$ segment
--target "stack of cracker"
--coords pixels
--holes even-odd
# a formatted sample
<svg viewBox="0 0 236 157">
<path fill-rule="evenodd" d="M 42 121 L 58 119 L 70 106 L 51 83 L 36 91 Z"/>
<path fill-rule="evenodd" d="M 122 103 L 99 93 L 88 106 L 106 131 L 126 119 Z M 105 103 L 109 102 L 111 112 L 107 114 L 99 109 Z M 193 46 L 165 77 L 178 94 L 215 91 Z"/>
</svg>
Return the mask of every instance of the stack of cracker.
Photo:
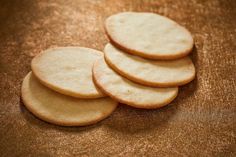
<svg viewBox="0 0 236 157">
<path fill-rule="evenodd" d="M 32 61 L 31 65 L 32 71 L 25 77 L 22 87 L 22 98 L 25 105 L 30 111 L 38 117 L 48 122 L 60 125 L 69 126 L 77 126 L 88 125 L 99 121 L 110 115 L 115 109 L 118 103 L 126 104 L 137 108 L 150 109 L 159 108 L 168 104 L 174 100 L 178 93 L 178 87 L 186 84 L 193 80 L 195 76 L 195 68 L 191 60 L 187 55 L 191 52 L 194 42 L 192 37 L 188 30 L 168 18 L 152 13 L 123 12 L 108 17 L 105 22 L 105 29 L 110 41 L 104 48 L 104 53 L 89 48 L 75 47 L 69 47 L 50 49 L 43 52 L 36 56 Z"/>
<path fill-rule="evenodd" d="M 54 124 L 65 126 L 82 126 L 95 123 L 109 116 L 115 109 L 118 103 L 105 95 L 94 85 L 92 78 L 92 68 L 94 61 L 103 58 L 103 53 L 99 51 L 87 48 L 79 47 L 60 47 L 62 48 L 49 49 L 34 57 L 31 63 L 32 72 L 27 75 L 23 81 L 22 88 L 22 99 L 28 110 L 41 119 Z"/>
</svg>

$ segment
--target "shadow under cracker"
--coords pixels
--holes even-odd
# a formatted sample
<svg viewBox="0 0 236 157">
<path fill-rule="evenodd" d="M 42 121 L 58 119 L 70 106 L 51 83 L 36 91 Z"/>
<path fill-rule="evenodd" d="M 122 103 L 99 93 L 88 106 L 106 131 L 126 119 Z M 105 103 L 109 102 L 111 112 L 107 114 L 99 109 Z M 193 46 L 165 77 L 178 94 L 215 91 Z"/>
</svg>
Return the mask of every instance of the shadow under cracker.
<svg viewBox="0 0 236 157">
<path fill-rule="evenodd" d="M 164 128 L 160 126 L 162 126 L 166 124 L 171 117 L 175 114 L 178 109 L 178 104 L 174 101 L 170 104 L 168 105 L 158 109 L 153 109 L 149 110 L 145 109 L 139 109 L 135 108 L 122 104 L 119 105 L 117 109 L 113 114 L 110 119 L 106 121 L 105 126 L 112 130 L 113 130 L 126 134 L 131 134 L 143 132 L 150 132 L 151 130 Z"/>
<path fill-rule="evenodd" d="M 112 116 L 107 122 L 105 125 L 110 129 L 118 131 L 118 132 L 132 134 L 142 132 L 150 132 L 151 130 L 158 129 L 162 129 L 166 127 L 164 127 L 173 116 L 175 114 L 178 112 L 178 106 L 182 104 L 182 101 L 187 98 L 193 95 L 196 90 L 197 90 L 198 86 L 198 79 L 197 75 L 198 69 L 198 59 L 197 50 L 195 46 L 194 46 L 190 56 L 195 66 L 196 70 L 196 75 L 194 80 L 187 84 L 183 86 L 181 86 L 178 94 L 177 98 L 168 105 L 158 109 L 147 110 L 134 108 L 123 104 L 119 105 L 119 106 Z"/>
</svg>

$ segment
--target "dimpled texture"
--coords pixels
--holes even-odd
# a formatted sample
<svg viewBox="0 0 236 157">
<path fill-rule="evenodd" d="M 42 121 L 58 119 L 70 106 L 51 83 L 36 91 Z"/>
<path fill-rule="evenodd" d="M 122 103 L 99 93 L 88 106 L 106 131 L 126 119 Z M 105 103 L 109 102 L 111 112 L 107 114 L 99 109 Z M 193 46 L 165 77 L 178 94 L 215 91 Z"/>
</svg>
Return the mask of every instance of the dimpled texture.
<svg viewBox="0 0 236 157">
<path fill-rule="evenodd" d="M 185 56 L 192 50 L 193 44 L 193 39 L 189 31 L 172 20 L 160 15 L 152 13 L 136 12 L 123 12 L 111 16 L 107 18 L 105 25 L 106 31 L 109 37 L 115 45 L 131 53 L 144 57 L 154 59 L 174 59 L 179 58 Z"/>
<path fill-rule="evenodd" d="M 111 114 L 115 109 L 118 103 L 109 98 L 89 99 L 80 99 L 67 96 L 61 94 L 53 91 L 44 86 L 33 76 L 31 72 L 25 77 L 22 86 L 22 98 L 25 105 L 31 112 L 39 118 L 48 122 L 59 125 L 66 126 L 80 126 L 92 124 L 97 122 L 105 118 Z"/>
<path fill-rule="evenodd" d="M 96 88 L 92 80 L 92 66 L 95 61 L 103 56 L 103 53 L 99 51 L 93 49 L 80 47 L 58 47 L 60 48 L 49 49 L 44 52 L 39 54 L 32 60 L 31 67 L 33 72 L 38 79 L 46 86 L 60 93 L 71 96 L 81 98 L 95 98 L 104 97 L 104 94 L 100 90 Z"/>
<path fill-rule="evenodd" d="M 145 108 L 149 109 L 154 108 L 158 108 L 168 104 L 169 103 L 176 97 L 178 92 L 178 88 L 177 87 L 173 88 L 154 88 L 146 86 L 143 86 L 130 81 L 127 79 L 119 75 L 109 67 L 106 63 L 104 59 L 99 59 L 99 60 L 95 62 L 93 69 L 93 75 L 95 83 L 107 94 L 118 101 L 138 108 Z"/>
<path fill-rule="evenodd" d="M 148 60 L 134 55 L 128 54 L 123 51 L 116 48 L 112 44 L 107 44 L 104 50 L 106 62 L 117 72 L 123 76 L 133 81 L 146 85 L 151 86 L 164 87 L 184 85 L 194 79 L 195 75 L 195 68 L 190 58 L 189 57 L 185 57 L 181 59 L 169 61 L 164 61 Z"/>
</svg>

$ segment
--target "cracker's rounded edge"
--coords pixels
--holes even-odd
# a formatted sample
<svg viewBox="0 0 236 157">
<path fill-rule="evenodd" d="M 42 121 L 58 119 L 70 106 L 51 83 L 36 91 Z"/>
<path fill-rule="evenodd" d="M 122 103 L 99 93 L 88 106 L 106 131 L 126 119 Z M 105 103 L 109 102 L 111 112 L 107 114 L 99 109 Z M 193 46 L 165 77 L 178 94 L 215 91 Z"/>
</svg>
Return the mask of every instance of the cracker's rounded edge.
<svg viewBox="0 0 236 157">
<path fill-rule="evenodd" d="M 44 53 L 49 52 L 54 50 L 63 49 L 69 49 L 73 48 L 77 49 L 92 50 L 94 52 L 103 54 L 103 51 L 91 48 L 80 46 L 64 46 L 66 47 L 60 46 L 62 47 L 58 46 L 60 47 L 53 47 L 43 50 L 38 54 L 34 57 L 36 57 L 41 54 Z"/>
<path fill-rule="evenodd" d="M 105 55 L 104 56 L 106 62 L 111 68 L 122 76 L 132 81 L 146 86 L 155 87 L 172 87 L 181 86 L 186 84 L 192 81 L 195 77 L 195 68 L 194 66 L 194 71 L 193 75 L 189 78 L 185 80 L 176 82 L 162 83 L 153 82 L 140 79 L 133 76 L 123 71 L 122 71 L 107 58 L 109 57 L 106 57 L 106 53 L 104 50 Z"/>
<path fill-rule="evenodd" d="M 89 99 L 100 98 L 106 97 L 106 95 L 102 94 L 88 94 L 90 95 L 80 94 L 69 90 L 58 88 L 59 87 L 55 86 L 54 85 L 49 83 L 42 79 L 41 78 L 33 68 L 33 67 L 31 68 L 34 75 L 39 81 L 41 83 L 47 87 L 55 91 L 56 92 L 57 92 L 64 95 L 71 96 L 77 98 Z"/>
<path fill-rule="evenodd" d="M 103 86 L 99 84 L 99 80 L 98 82 L 96 78 L 96 73 L 94 69 L 95 69 L 96 63 L 97 65 L 100 59 L 98 60 L 94 63 L 92 71 L 93 71 L 93 80 L 95 84 L 96 85 L 98 86 L 101 91 L 102 89 L 102 91 L 113 99 L 123 104 L 125 104 L 136 108 L 145 109 L 155 109 L 160 108 L 169 104 L 170 103 L 177 97 L 179 88 L 178 87 L 174 87 L 176 88 L 175 94 L 171 97 L 165 102 L 157 104 L 150 105 L 148 106 L 138 105 L 134 103 L 129 101 L 123 100 L 119 98 L 105 89 L 104 88 Z"/>
<path fill-rule="evenodd" d="M 58 47 L 54 48 L 50 48 L 43 51 L 34 57 L 31 62 L 31 69 L 34 75 L 40 82 L 41 83 L 47 87 L 57 92 L 65 95 L 70 96 L 77 98 L 91 99 L 96 98 L 102 98 L 107 96 L 103 94 L 105 93 L 93 94 L 87 94 L 89 95 L 84 94 L 80 94 L 76 92 L 74 92 L 70 90 L 60 88 L 50 83 L 49 83 L 45 80 L 43 78 L 37 71 L 38 71 L 34 65 L 33 61 L 34 62 L 37 61 L 38 58 L 44 53 L 49 52 L 53 50 L 64 48 L 76 48 L 89 49 L 91 48 L 81 47 Z M 103 56 L 104 54 L 103 52 L 98 50 L 92 49 L 95 52 L 100 52 Z M 103 57 L 102 55 L 101 57 Z"/>
<path fill-rule="evenodd" d="M 115 104 L 113 109 L 111 111 L 97 119 L 92 121 L 84 122 L 80 123 L 76 122 L 65 122 L 58 120 L 53 120 L 43 116 L 44 115 L 38 114 L 38 112 L 33 109 L 30 104 L 28 104 L 25 98 L 26 97 L 26 93 L 23 91 L 27 90 L 25 89 L 24 84 L 27 78 L 31 76 L 29 75 L 32 75 L 32 72 L 29 72 L 25 77 L 23 80 L 21 88 L 21 98 L 24 105 L 28 110 L 29 111 L 37 118 L 51 124 L 62 126 L 85 126 L 94 124 L 99 122 L 103 120 L 108 117 L 114 112 L 118 105 L 118 104 L 119 103 L 114 101 Z"/>
<path fill-rule="evenodd" d="M 118 43 L 120 42 L 114 40 L 109 34 L 107 30 L 105 29 L 106 30 L 106 34 L 108 37 L 108 38 L 112 44 L 113 45 L 118 48 L 124 51 L 133 55 L 135 55 L 145 58 L 153 60 L 173 60 L 182 58 L 186 56 L 191 53 L 194 46 L 192 45 L 193 46 L 189 49 L 188 49 L 185 51 L 178 54 L 172 55 L 154 55 L 148 54 L 148 55 L 142 52 L 135 50 L 122 46 L 122 44 Z"/>
<path fill-rule="evenodd" d="M 110 43 L 116 47 L 124 51 L 125 52 L 135 55 L 145 58 L 155 60 L 173 60 L 182 58 L 186 56 L 190 53 L 192 52 L 194 45 L 194 39 L 190 32 L 184 27 L 178 24 L 180 26 L 188 32 L 192 38 L 192 44 L 190 48 L 180 53 L 172 55 L 158 55 L 146 54 L 142 52 L 135 50 L 129 48 L 124 46 L 117 40 L 115 40 L 115 37 L 112 37 L 111 32 L 110 34 L 107 25 L 107 19 L 110 17 L 108 17 L 105 22 L 104 27 L 105 33 L 110 41 Z M 170 20 L 174 21 L 171 19 L 170 19 Z M 176 23 L 175 20 L 174 22 Z"/>
</svg>

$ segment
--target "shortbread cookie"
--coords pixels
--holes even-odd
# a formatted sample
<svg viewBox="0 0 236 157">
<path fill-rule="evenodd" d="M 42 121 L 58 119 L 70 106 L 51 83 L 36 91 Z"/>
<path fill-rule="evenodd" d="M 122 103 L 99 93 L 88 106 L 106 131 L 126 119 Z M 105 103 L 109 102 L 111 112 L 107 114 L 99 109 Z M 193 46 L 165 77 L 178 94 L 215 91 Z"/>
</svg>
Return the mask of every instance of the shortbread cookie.
<svg viewBox="0 0 236 157">
<path fill-rule="evenodd" d="M 31 72 L 25 78 L 22 85 L 22 98 L 26 108 L 39 118 L 50 123 L 65 126 L 82 126 L 92 124 L 97 122 L 105 118 L 111 114 L 115 109 L 118 103 L 109 98 L 87 99 L 81 99 L 75 98 L 68 96 L 63 95 L 52 90 L 42 85 Z"/>
<path fill-rule="evenodd" d="M 193 45 L 193 39 L 189 31 L 172 20 L 166 17 L 156 14 L 152 13 L 136 12 L 122 12 L 108 17 L 105 23 L 105 28 L 108 36 L 113 44 L 123 50 L 136 55 L 151 59 L 175 59 L 180 58 L 187 55 L 192 49 Z"/>
<path fill-rule="evenodd" d="M 32 60 L 31 67 L 34 74 L 39 80 L 42 83 L 46 86 L 62 94 L 80 98 L 95 98 L 104 97 L 104 94 L 100 90 L 96 88 L 92 80 L 92 67 L 94 62 L 98 59 L 103 57 L 103 53 L 99 51 L 93 49 L 80 47 L 58 47 L 60 48 L 49 49 L 44 52 L 39 54 Z"/>
<path fill-rule="evenodd" d="M 170 88 L 156 88 L 145 86 L 132 82 L 125 78 L 121 76 L 111 69 L 106 63 L 104 59 L 98 59 L 100 60 L 96 61 L 93 67 L 93 77 L 96 85 L 101 88 L 102 91 L 114 99 L 120 102 L 134 107 L 141 108 L 151 109 L 152 108 L 158 108 L 166 105 L 170 103 L 177 95 L 178 91 L 178 87 Z"/>
<path fill-rule="evenodd" d="M 123 52 L 123 51 L 116 48 L 112 44 L 107 44 L 104 49 L 106 62 L 108 63 L 110 67 L 121 75 L 135 82 L 145 85 L 157 87 L 174 87 L 186 84 L 193 80 L 195 76 L 195 68 L 190 58 L 186 57 L 180 59 L 168 61 L 164 61 L 150 60 Z"/>
</svg>

